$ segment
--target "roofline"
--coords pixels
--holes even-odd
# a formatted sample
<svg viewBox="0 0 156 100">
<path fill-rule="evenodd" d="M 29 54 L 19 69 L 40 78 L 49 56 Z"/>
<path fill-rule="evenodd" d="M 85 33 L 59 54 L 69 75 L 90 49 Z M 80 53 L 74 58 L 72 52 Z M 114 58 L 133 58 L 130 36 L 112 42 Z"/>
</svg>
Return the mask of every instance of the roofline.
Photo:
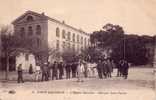
<svg viewBox="0 0 156 100">
<path fill-rule="evenodd" d="M 10 23 L 14 24 L 18 19 L 22 18 L 22 16 L 23 16 L 27 13 L 33 13 L 39 16 L 43 16 L 47 18 L 47 19 L 51 21 L 56 21 L 54 22 L 58 23 L 62 25 L 66 25 L 65 26 L 70 28 L 74 30 L 87 35 L 90 36 L 90 34 L 88 34 L 88 33 L 83 31 L 83 30 L 78 29 L 70 25 L 63 23 L 62 22 L 58 20 L 45 15 L 32 11 L 29 10 L 27 11 L 19 17 Z"/>
<path fill-rule="evenodd" d="M 61 21 L 55 19 L 48 16 L 46 16 L 50 21 L 54 21 L 62 25 L 66 25 L 64 26 L 71 28 L 76 31 L 78 31 L 87 35 L 91 35 L 83 31 L 72 26 L 61 22 Z"/>
</svg>

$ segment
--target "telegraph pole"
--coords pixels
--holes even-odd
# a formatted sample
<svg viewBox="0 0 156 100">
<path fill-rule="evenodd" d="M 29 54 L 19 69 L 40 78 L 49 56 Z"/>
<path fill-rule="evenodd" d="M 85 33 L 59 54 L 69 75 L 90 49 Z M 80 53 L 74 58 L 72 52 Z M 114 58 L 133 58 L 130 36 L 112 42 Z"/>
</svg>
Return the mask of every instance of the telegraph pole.
<svg viewBox="0 0 156 100">
<path fill-rule="evenodd" d="M 124 41 L 123 39 L 124 44 L 123 42 L 123 46 L 124 52 L 123 50 L 124 61 L 125 59 L 125 50 L 126 52 L 125 48 L 126 50 L 125 45 L 125 34 L 124 36 Z"/>
</svg>

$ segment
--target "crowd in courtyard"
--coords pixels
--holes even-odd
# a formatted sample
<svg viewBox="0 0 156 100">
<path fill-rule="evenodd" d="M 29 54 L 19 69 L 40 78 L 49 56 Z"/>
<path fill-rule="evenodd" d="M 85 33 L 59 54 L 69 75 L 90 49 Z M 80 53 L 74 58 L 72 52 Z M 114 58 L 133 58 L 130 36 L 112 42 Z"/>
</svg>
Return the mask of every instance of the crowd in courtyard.
<svg viewBox="0 0 156 100">
<path fill-rule="evenodd" d="M 85 78 L 92 78 L 97 76 L 99 79 L 103 79 L 110 78 L 112 77 L 113 69 L 116 68 L 117 68 L 116 78 L 117 77 L 122 77 L 125 79 L 127 79 L 129 66 L 128 62 L 125 60 L 121 60 L 116 63 L 113 60 L 109 59 L 103 59 L 105 60 L 99 59 L 97 63 L 93 62 L 88 62 L 81 60 L 80 60 L 77 62 L 67 63 L 54 61 L 54 63 L 44 63 L 39 66 L 36 66 L 35 68 L 30 64 L 29 70 L 29 74 L 35 76 L 34 81 L 38 82 L 41 81 L 58 80 L 65 79 L 76 78 L 77 80 L 77 82 L 83 82 Z M 24 83 L 24 77 L 23 73 L 22 64 L 19 64 L 17 71 L 18 76 L 17 81 L 19 84 L 20 82 Z"/>
</svg>

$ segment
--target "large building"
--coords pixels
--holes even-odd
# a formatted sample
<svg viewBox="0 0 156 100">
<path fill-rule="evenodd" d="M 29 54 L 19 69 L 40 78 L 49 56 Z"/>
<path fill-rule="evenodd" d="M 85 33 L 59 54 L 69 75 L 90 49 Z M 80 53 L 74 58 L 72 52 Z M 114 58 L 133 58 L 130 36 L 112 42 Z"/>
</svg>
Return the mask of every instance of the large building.
<svg viewBox="0 0 156 100">
<path fill-rule="evenodd" d="M 67 51 L 72 50 L 78 52 L 82 52 L 80 51 L 86 48 L 87 48 L 90 43 L 90 35 L 85 32 L 81 30 L 68 25 L 63 21 L 62 22 L 55 19 L 51 18 L 47 16 L 43 13 L 38 13 L 31 11 L 27 11 L 12 22 L 12 23 L 14 27 L 15 34 L 21 36 L 21 38 L 25 36 L 25 37 L 29 38 L 31 43 L 30 43 L 34 48 L 38 48 L 35 50 L 41 50 L 47 48 L 51 48 L 55 49 L 60 52 L 64 52 L 66 49 Z"/>
</svg>

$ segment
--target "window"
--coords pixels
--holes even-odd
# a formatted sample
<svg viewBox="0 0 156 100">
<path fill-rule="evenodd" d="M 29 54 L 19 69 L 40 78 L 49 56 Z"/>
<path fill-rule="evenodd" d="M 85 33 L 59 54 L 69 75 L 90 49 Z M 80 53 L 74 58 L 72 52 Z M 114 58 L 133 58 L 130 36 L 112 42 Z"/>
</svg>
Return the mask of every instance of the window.
<svg viewBox="0 0 156 100">
<path fill-rule="evenodd" d="M 87 41 L 85 37 L 84 41 L 84 45 L 86 49 L 86 45 Z"/>
<path fill-rule="evenodd" d="M 38 25 L 36 27 L 36 33 L 37 35 L 41 35 L 41 27 L 42 26 Z"/>
<path fill-rule="evenodd" d="M 60 43 L 59 45 L 59 40 L 57 40 L 56 43 L 56 48 L 59 49 L 59 47 Z"/>
<path fill-rule="evenodd" d="M 33 30 L 31 26 L 29 26 L 28 29 L 28 34 L 31 35 L 33 34 Z"/>
<path fill-rule="evenodd" d="M 58 27 L 56 29 L 56 36 L 59 37 L 60 35 L 60 31 Z"/>
<path fill-rule="evenodd" d="M 65 30 L 62 30 L 62 38 L 66 39 L 65 38 Z"/>
<path fill-rule="evenodd" d="M 68 49 L 70 49 L 70 43 L 68 43 Z"/>
<path fill-rule="evenodd" d="M 73 44 L 73 51 L 75 51 L 75 44 Z"/>
<path fill-rule="evenodd" d="M 23 26 L 20 30 L 20 36 L 23 37 L 25 36 L 25 30 Z"/>
<path fill-rule="evenodd" d="M 79 44 L 79 35 L 77 35 L 77 41 Z"/>
<path fill-rule="evenodd" d="M 63 40 L 63 49 L 65 49 L 65 42 Z"/>
<path fill-rule="evenodd" d="M 83 37 L 81 35 L 81 44 L 83 44 Z"/>
<path fill-rule="evenodd" d="M 75 42 L 75 34 L 73 32 L 73 42 Z"/>
<path fill-rule="evenodd" d="M 88 46 L 90 43 L 90 39 L 88 39 Z"/>
<path fill-rule="evenodd" d="M 28 61 L 29 59 L 29 54 L 26 54 L 25 56 L 25 60 Z"/>
<path fill-rule="evenodd" d="M 71 33 L 69 31 L 68 34 L 67 38 L 70 42 L 71 37 Z"/>
<path fill-rule="evenodd" d="M 37 47 L 40 47 L 41 45 L 41 41 L 38 37 L 37 39 L 36 42 L 37 43 Z"/>
<path fill-rule="evenodd" d="M 33 21 L 34 20 L 32 16 L 28 16 L 26 20 L 29 22 Z"/>
</svg>

